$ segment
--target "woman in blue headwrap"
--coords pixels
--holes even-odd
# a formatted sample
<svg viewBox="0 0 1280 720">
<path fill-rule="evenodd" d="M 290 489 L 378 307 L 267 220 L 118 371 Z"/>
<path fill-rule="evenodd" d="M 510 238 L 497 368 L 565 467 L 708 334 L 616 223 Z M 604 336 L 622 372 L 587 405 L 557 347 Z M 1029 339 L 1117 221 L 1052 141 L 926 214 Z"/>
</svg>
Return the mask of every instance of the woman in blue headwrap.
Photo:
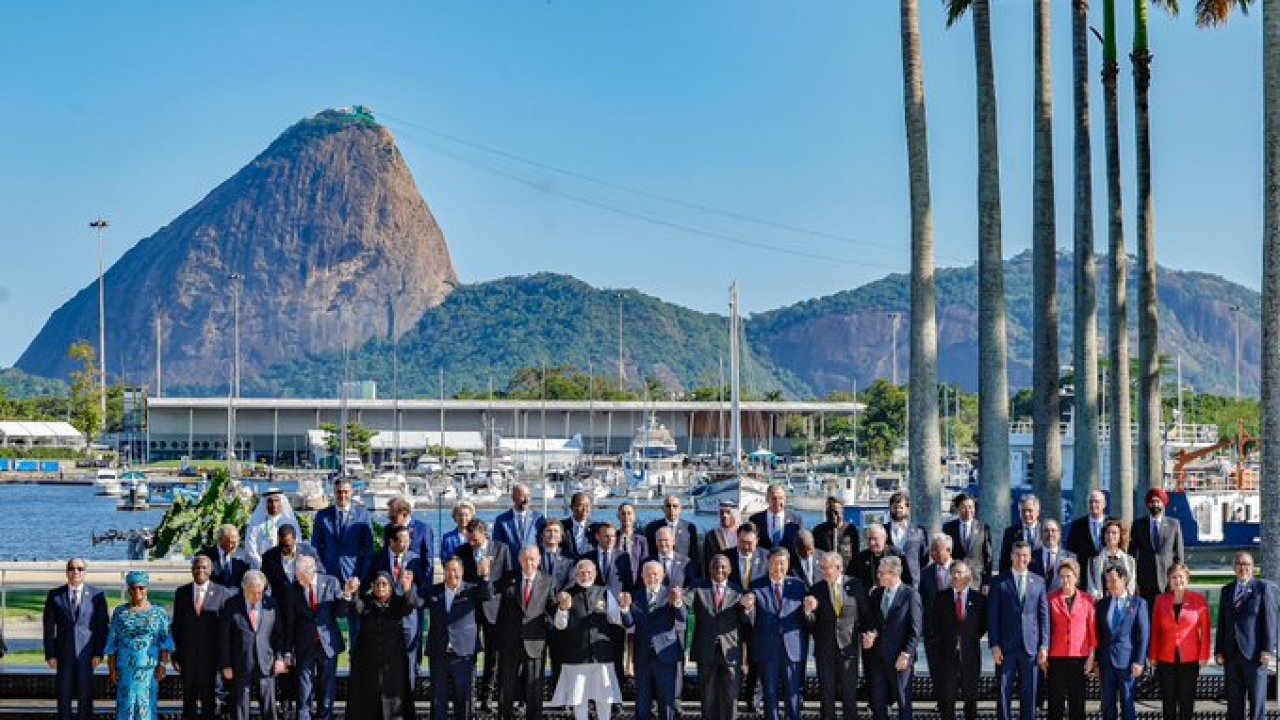
<svg viewBox="0 0 1280 720">
<path fill-rule="evenodd" d="M 158 683 L 165 677 L 165 667 L 174 648 L 168 615 L 162 607 L 149 603 L 148 596 L 149 575 L 142 571 L 132 571 L 127 574 L 128 602 L 117 607 L 111 617 L 105 654 L 108 658 L 110 678 L 117 689 L 117 717 L 121 720 L 154 720 L 157 716 Z"/>
</svg>

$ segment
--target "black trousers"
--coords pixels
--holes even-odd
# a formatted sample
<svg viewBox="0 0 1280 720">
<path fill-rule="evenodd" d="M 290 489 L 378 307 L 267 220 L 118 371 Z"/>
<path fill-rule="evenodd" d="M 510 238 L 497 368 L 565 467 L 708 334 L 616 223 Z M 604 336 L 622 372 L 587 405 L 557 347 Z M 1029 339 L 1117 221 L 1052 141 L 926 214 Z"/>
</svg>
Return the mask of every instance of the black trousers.
<svg viewBox="0 0 1280 720">
<path fill-rule="evenodd" d="M 216 713 L 215 684 L 217 669 L 210 667 L 202 667 L 194 663 L 183 663 L 180 674 L 182 683 L 183 715 L 184 720 L 214 720 Z"/>
<path fill-rule="evenodd" d="M 955 707 L 958 696 L 964 703 L 964 720 L 976 720 L 978 716 L 978 692 L 981 673 L 981 660 L 966 662 L 964 657 L 981 658 L 981 646 L 971 646 L 963 657 L 958 647 L 945 649 L 932 646 L 926 649 L 929 660 L 930 674 L 933 679 L 938 708 L 942 720 L 954 720 L 956 716 Z"/>
<path fill-rule="evenodd" d="M 483 667 L 479 686 L 476 693 L 478 699 L 481 705 L 485 705 L 489 702 L 496 699 L 499 693 L 497 680 L 499 663 L 498 651 L 499 647 L 499 631 L 497 625 L 488 623 L 484 620 L 482 615 L 477 615 L 477 621 L 483 653 Z"/>
<path fill-rule="evenodd" d="M 1086 689 L 1085 658 L 1049 658 L 1047 679 L 1048 715 L 1049 720 L 1061 720 L 1063 716 L 1064 702 L 1067 709 L 1067 717 L 1071 720 L 1084 720 L 1085 714 Z"/>
<path fill-rule="evenodd" d="M 541 720 L 542 712 L 544 676 L 545 668 L 542 654 L 535 658 L 527 658 L 525 651 L 521 650 L 501 652 L 499 673 L 501 686 L 500 703 L 500 713 L 503 718 L 514 718 L 513 707 L 516 700 L 522 700 L 526 706 L 525 720 Z"/>
<path fill-rule="evenodd" d="M 1157 666 L 1156 673 L 1163 705 L 1164 720 L 1192 720 L 1194 714 L 1195 698 L 1195 691 L 1200 669 L 1198 662 L 1169 664 L 1164 662 Z"/>
<path fill-rule="evenodd" d="M 842 656 L 838 652 L 834 662 L 816 662 L 819 683 L 821 707 L 821 720 L 858 720 L 857 703 L 857 696 L 859 677 L 859 659 L 861 651 L 855 648 L 854 653 Z"/>
<path fill-rule="evenodd" d="M 702 720 L 736 720 L 738 716 L 738 709 L 737 705 L 742 676 L 740 659 L 733 662 L 726 661 L 723 657 L 718 657 L 715 661 L 706 665 L 699 663 L 697 667 L 699 684 L 700 706 Z"/>
<path fill-rule="evenodd" d="M 251 691 L 256 686 L 259 696 L 259 717 L 263 720 L 277 720 L 277 713 L 275 691 L 275 678 L 270 676 L 263 677 L 255 671 L 245 673 L 237 669 L 232 683 L 230 703 L 232 720 L 250 720 L 250 711 Z"/>
</svg>

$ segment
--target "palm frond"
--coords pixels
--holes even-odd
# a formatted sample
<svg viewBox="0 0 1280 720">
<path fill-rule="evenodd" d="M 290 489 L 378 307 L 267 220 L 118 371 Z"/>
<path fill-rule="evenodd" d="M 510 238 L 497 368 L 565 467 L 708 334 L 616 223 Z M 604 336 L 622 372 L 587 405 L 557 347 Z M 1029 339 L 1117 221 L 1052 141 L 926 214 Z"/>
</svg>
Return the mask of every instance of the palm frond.
<svg viewBox="0 0 1280 720">
<path fill-rule="evenodd" d="M 973 0 L 943 0 L 945 6 L 947 11 L 947 18 L 946 25 L 949 28 L 961 19 L 973 4 Z"/>
<path fill-rule="evenodd" d="M 1238 9 L 1241 14 L 1248 15 L 1249 6 L 1256 0 L 1197 0 L 1196 9 L 1196 25 L 1201 28 L 1218 27 L 1226 24 L 1230 18 L 1234 10 Z"/>
<path fill-rule="evenodd" d="M 1151 0 L 1152 5 L 1158 7 L 1166 12 L 1170 17 L 1177 17 L 1180 11 L 1180 8 L 1178 0 Z"/>
</svg>

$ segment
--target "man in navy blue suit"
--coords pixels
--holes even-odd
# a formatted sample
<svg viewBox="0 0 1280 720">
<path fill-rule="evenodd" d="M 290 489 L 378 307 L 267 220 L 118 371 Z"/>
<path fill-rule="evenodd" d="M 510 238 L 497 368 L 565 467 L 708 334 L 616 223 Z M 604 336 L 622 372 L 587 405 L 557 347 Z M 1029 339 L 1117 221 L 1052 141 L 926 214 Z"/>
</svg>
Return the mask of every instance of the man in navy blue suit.
<svg viewBox="0 0 1280 720">
<path fill-rule="evenodd" d="M 379 572 L 386 572 L 393 577 L 393 588 L 397 595 L 405 594 L 400 581 L 406 573 L 411 574 L 416 595 L 421 604 L 427 598 L 432 571 L 425 564 L 422 558 L 409 549 L 411 537 L 408 529 L 400 526 L 392 526 L 387 529 L 387 547 L 375 555 L 369 576 L 363 585 L 371 586 L 373 577 Z M 424 611 L 419 607 L 416 611 L 405 616 L 403 620 L 406 644 L 410 687 L 415 687 L 419 671 L 419 664 L 423 654 L 421 642 L 424 620 Z"/>
<path fill-rule="evenodd" d="M 275 546 L 263 551 L 260 569 L 267 578 L 271 594 L 276 597 L 283 612 L 288 613 L 288 598 L 289 586 L 294 580 L 296 564 L 301 557 L 309 557 L 316 561 L 320 572 L 325 572 L 324 566 L 320 563 L 316 551 L 309 545 L 300 541 L 297 536 L 297 530 L 292 524 L 279 525 Z"/>
<path fill-rule="evenodd" d="M 546 522 L 542 514 L 530 508 L 531 493 L 527 485 L 515 482 L 511 490 L 512 508 L 500 514 L 495 518 L 493 526 L 493 540 L 507 544 L 511 557 L 518 558 L 523 546 L 538 545 Z"/>
<path fill-rule="evenodd" d="M 766 550 L 781 546 L 791 550 L 795 547 L 796 534 L 803 528 L 803 518 L 797 513 L 786 508 L 787 500 L 785 487 L 780 484 L 773 484 L 767 489 L 766 498 L 768 508 L 751 516 L 750 521 L 756 528 L 758 532 L 759 545 Z"/>
<path fill-rule="evenodd" d="M 1115 720 L 1117 716 L 1116 703 L 1120 703 L 1125 720 L 1134 720 L 1136 716 L 1136 682 L 1143 673 L 1150 642 L 1150 626 L 1147 606 L 1142 597 L 1128 595 L 1128 573 L 1124 566 L 1109 566 L 1103 575 L 1107 594 L 1098 604 L 1095 612 L 1098 644 L 1097 659 L 1102 688 L 1102 713 L 1104 720 Z"/>
<path fill-rule="evenodd" d="M 631 593 L 622 593 L 618 601 L 623 626 L 633 629 L 635 641 L 635 720 L 651 720 L 653 700 L 658 700 L 659 720 L 675 720 L 678 715 L 678 695 L 680 690 L 687 616 L 683 588 L 677 585 L 670 588 L 665 587 L 662 565 L 651 559 L 642 568 L 642 582 L 633 601 Z"/>
<path fill-rule="evenodd" d="M 338 617 L 346 614 L 348 604 L 342 598 L 343 588 L 335 577 L 321 574 L 314 557 L 302 556 L 296 560 L 295 579 L 288 587 L 287 597 L 278 598 L 281 606 L 288 605 L 284 616 L 288 623 L 285 646 L 291 649 L 298 686 L 298 720 L 310 720 L 314 700 L 316 717 L 322 720 L 332 720 L 338 657 L 345 649 L 342 634 L 337 622 Z"/>
<path fill-rule="evenodd" d="M 808 596 L 805 584 L 797 578 L 788 577 L 790 554 L 786 547 L 776 546 L 769 555 L 768 577 L 744 598 L 745 619 L 752 628 L 751 653 L 763 691 L 765 720 L 778 720 L 778 680 L 782 679 L 788 720 L 800 720 L 806 651 L 806 616 L 817 609 L 817 599 Z"/>
<path fill-rule="evenodd" d="M 200 554 L 210 558 L 212 564 L 211 579 L 231 592 L 236 593 L 240 592 L 242 578 L 251 567 L 246 554 L 240 546 L 240 533 L 234 524 L 223 524 L 217 530 L 217 545 L 201 549 Z"/>
<path fill-rule="evenodd" d="M 903 581 L 903 561 L 895 555 L 882 558 L 876 570 L 878 586 L 871 592 L 868 602 L 870 611 L 869 628 L 862 636 L 862 647 L 866 652 L 868 684 L 871 690 L 871 711 L 874 720 L 887 720 L 890 701 L 897 702 L 899 720 L 910 720 L 912 713 L 911 678 L 922 632 L 923 614 L 920 596 L 914 588 Z"/>
<path fill-rule="evenodd" d="M 85 583 L 87 564 L 82 557 L 73 557 L 66 562 L 67 583 L 48 592 L 43 611 L 43 645 L 46 662 L 56 673 L 58 720 L 69 720 L 73 717 L 88 720 L 93 716 L 93 671 L 101 663 L 107 638 L 108 614 L 105 596 L 100 590 Z M 73 699 L 77 705 L 76 714 L 72 712 Z"/>
<path fill-rule="evenodd" d="M 1216 662 L 1224 668 L 1228 702 L 1227 717 L 1232 720 L 1250 717 L 1260 720 L 1266 715 L 1267 668 L 1276 656 L 1277 614 L 1277 592 L 1274 584 L 1254 577 L 1254 559 L 1251 553 L 1241 552 L 1236 554 L 1234 566 L 1236 580 L 1224 586 L 1221 593 L 1215 644 Z M 1249 714 L 1245 713 L 1246 698 L 1250 709 Z"/>
<path fill-rule="evenodd" d="M 349 478 L 340 477 L 334 481 L 334 504 L 317 512 L 312 535 L 312 545 L 318 554 L 321 565 L 327 573 L 335 577 L 342 587 L 352 577 L 363 579 L 367 578 L 374 549 L 374 539 L 370 515 L 366 510 L 352 503 L 352 488 Z M 352 628 L 352 644 L 356 638 L 356 629 Z"/>
<path fill-rule="evenodd" d="M 1061 589 L 1062 583 L 1058 571 L 1064 560 L 1078 560 L 1075 554 L 1062 546 L 1062 527 L 1055 519 L 1045 519 L 1041 524 L 1042 546 L 1033 551 L 1033 558 L 1028 570 L 1045 580 L 1048 592 L 1051 593 Z"/>
<path fill-rule="evenodd" d="M 912 525 L 910 496 L 906 493 L 899 491 L 892 495 L 889 502 L 890 521 L 886 526 L 888 545 L 902 554 L 905 559 L 903 581 L 915 588 L 919 588 L 922 566 L 929 562 L 929 536 L 923 527 Z"/>
<path fill-rule="evenodd" d="M 428 648 L 432 678 L 432 720 L 470 720 L 472 713 L 472 694 L 479 643 L 477 616 L 482 603 L 490 598 L 492 586 L 489 580 L 492 559 L 486 556 L 478 562 L 477 575 L 479 583 L 463 583 L 464 567 L 459 557 L 447 560 L 444 566 L 444 582 L 435 585 L 428 603 L 429 623 Z M 453 712 L 449 713 L 450 702 Z"/>
<path fill-rule="evenodd" d="M 413 518 L 411 504 L 404 497 L 396 497 L 388 502 L 387 510 L 389 522 L 388 528 L 395 526 L 407 528 L 410 534 L 409 549 L 421 559 L 424 568 L 434 569 L 434 544 L 432 528 L 424 521 Z"/>
<path fill-rule="evenodd" d="M 999 691 L 996 716 L 1001 720 L 1010 720 L 1013 688 L 1017 683 L 1020 688 L 1020 719 L 1035 720 L 1035 700 L 1041 664 L 1047 661 L 1050 634 L 1047 597 L 1044 580 L 1029 571 L 1033 548 L 1029 543 L 1020 540 L 1013 543 L 1010 553 L 1010 571 L 1003 574 L 992 588 L 988 601 L 989 643 L 996 666 Z"/>
</svg>

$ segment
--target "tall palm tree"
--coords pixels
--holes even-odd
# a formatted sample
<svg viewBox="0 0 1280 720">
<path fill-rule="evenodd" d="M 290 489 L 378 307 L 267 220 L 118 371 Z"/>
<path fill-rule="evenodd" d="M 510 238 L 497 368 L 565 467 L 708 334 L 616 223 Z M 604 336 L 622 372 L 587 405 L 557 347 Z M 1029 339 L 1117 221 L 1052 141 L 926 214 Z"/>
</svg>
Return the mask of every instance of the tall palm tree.
<svg viewBox="0 0 1280 720">
<path fill-rule="evenodd" d="M 1128 525 L 1134 519 L 1134 484 L 1131 445 L 1130 361 L 1128 327 L 1128 258 L 1124 242 L 1119 135 L 1118 92 L 1118 65 L 1115 0 L 1103 0 L 1103 63 L 1102 76 L 1104 109 L 1106 172 L 1108 203 L 1109 292 L 1108 313 L 1108 350 L 1110 370 L 1108 393 L 1112 401 L 1110 420 L 1110 467 L 1111 513 Z"/>
<path fill-rule="evenodd" d="M 1139 362 L 1138 395 L 1138 449 L 1135 503 L 1152 487 L 1160 487 L 1162 471 L 1160 423 L 1162 411 L 1158 349 L 1158 307 L 1153 197 L 1151 186 L 1151 152 L 1149 102 L 1152 58 L 1148 42 L 1149 4 L 1158 4 L 1171 14 L 1178 12 L 1177 0 L 1134 0 L 1134 39 L 1131 57 L 1134 77 L 1137 208 L 1136 226 L 1139 270 L 1138 348 Z"/>
<path fill-rule="evenodd" d="M 905 123 L 908 149 L 911 228 L 911 333 L 909 419 L 910 465 L 910 488 L 920 523 L 932 532 L 940 529 L 940 468 L 941 448 L 938 418 L 935 254 L 929 169 L 922 49 L 920 36 L 918 0 L 900 0 L 900 14 Z"/>
<path fill-rule="evenodd" d="M 1074 284 L 1073 361 L 1075 373 L 1075 427 L 1073 453 L 1073 500 L 1076 513 L 1081 516 L 1087 513 L 1086 497 L 1100 487 L 1097 425 L 1098 371 L 1097 344 L 1097 268 L 1094 251 L 1092 161 L 1089 80 L 1088 24 L 1089 0 L 1074 0 L 1072 29 L 1074 122 Z"/>
<path fill-rule="evenodd" d="M 1051 0 L 1035 0 L 1034 20 L 1035 78 L 1033 214 L 1033 315 L 1034 319 L 1033 362 L 1033 453 L 1034 461 L 1033 484 L 1036 495 L 1042 499 L 1045 517 L 1061 519 L 1062 492 L 1061 479 L 1062 470 L 1059 395 L 1059 329 L 1057 283 L 1057 257 L 1052 146 Z"/>
<path fill-rule="evenodd" d="M 981 462 L 980 506 L 983 521 L 997 533 L 1008 524 L 1010 516 L 1007 351 L 1006 318 L 1002 240 L 1002 219 L 997 122 L 997 108 L 989 0 L 949 0 L 947 25 L 951 26 L 972 8 L 977 86 L 978 168 L 978 242 L 979 292 L 979 445 L 982 449 Z"/>
</svg>

